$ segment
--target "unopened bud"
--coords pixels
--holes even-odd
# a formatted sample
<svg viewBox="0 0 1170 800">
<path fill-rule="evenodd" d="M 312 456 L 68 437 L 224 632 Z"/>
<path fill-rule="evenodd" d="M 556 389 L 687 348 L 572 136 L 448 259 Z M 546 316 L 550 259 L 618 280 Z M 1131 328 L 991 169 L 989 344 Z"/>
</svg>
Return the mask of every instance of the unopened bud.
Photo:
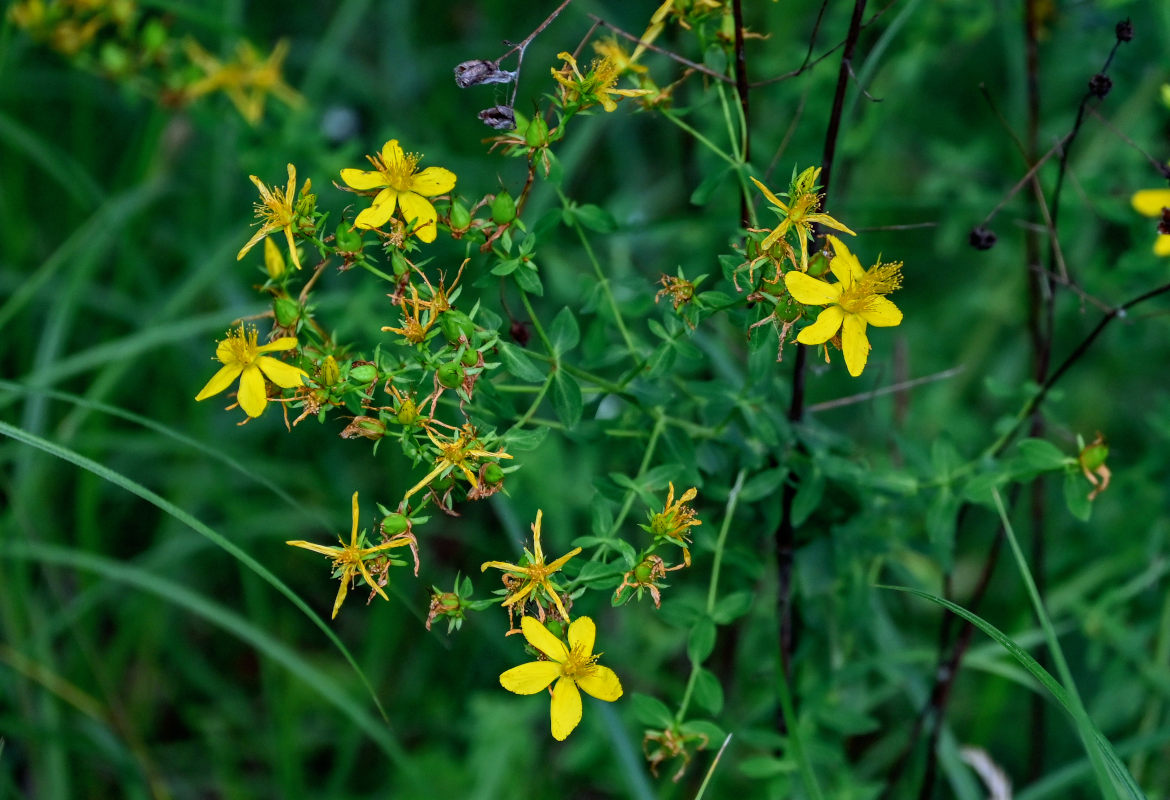
<svg viewBox="0 0 1170 800">
<path fill-rule="evenodd" d="M 1133 26 L 1131 20 L 1127 19 L 1117 23 L 1115 30 L 1116 38 L 1122 42 L 1128 42 L 1132 40 L 1134 33 Z"/>
<path fill-rule="evenodd" d="M 265 268 L 269 278 L 275 281 L 280 279 L 285 272 L 286 268 L 285 260 L 280 248 L 276 245 L 271 237 L 264 238 L 265 246 Z"/>
<path fill-rule="evenodd" d="M 1088 86 L 1089 93 L 1099 98 L 1103 98 L 1108 94 L 1112 87 L 1112 81 L 1108 76 L 1103 73 L 1097 73 L 1090 80 Z"/>
</svg>

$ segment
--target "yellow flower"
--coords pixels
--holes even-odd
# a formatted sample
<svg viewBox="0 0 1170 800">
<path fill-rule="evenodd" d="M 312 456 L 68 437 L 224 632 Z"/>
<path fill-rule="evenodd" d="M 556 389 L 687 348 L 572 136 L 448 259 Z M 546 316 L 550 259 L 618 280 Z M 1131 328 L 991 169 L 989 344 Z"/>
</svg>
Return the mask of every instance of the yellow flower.
<svg viewBox="0 0 1170 800">
<path fill-rule="evenodd" d="M 384 599 L 388 601 L 388 597 L 371 573 L 365 562 L 372 556 L 379 558 L 378 554 L 395 547 L 410 546 L 415 552 L 415 574 L 418 568 L 417 553 L 414 536 L 408 532 L 401 533 L 378 545 L 371 547 L 363 547 L 365 535 L 359 536 L 358 527 L 359 515 L 358 494 L 355 490 L 352 499 L 352 522 L 351 539 L 348 545 L 339 537 L 340 547 L 324 546 L 302 540 L 286 541 L 288 545 L 304 548 L 331 557 L 335 571 L 339 571 L 341 582 L 332 612 L 332 619 L 336 617 L 347 595 L 350 585 L 359 573 L 367 584 Z"/>
<path fill-rule="evenodd" d="M 860 375 L 866 364 L 870 347 L 866 334 L 866 324 L 882 327 L 897 326 L 902 320 L 902 312 L 884 296 L 901 286 L 901 263 L 878 264 L 866 271 L 838 238 L 828 235 L 834 254 L 829 267 L 839 282 L 831 284 L 794 270 L 785 274 L 785 286 L 796 301 L 803 304 L 825 306 L 814 323 L 802 329 L 796 340 L 807 345 L 823 344 L 841 331 L 841 345 L 849 373 L 855 377 Z"/>
<path fill-rule="evenodd" d="M 405 154 L 397 140 L 389 140 L 382 148 L 380 156 L 367 156 L 375 171 L 365 171 L 351 168 L 341 169 L 341 178 L 349 187 L 362 191 L 380 189 L 371 206 L 359 213 L 354 222 L 355 228 L 372 229 L 385 225 L 399 205 L 406 222 L 414 221 L 414 232 L 422 242 L 432 243 L 437 237 L 437 211 L 427 198 L 443 194 L 453 190 L 457 175 L 442 167 L 430 167 L 417 172 L 417 165 L 421 157 L 416 154 Z"/>
<path fill-rule="evenodd" d="M 612 669 L 596 664 L 599 654 L 593 654 L 596 626 L 590 617 L 579 617 L 568 626 L 568 647 L 550 632 L 535 618 L 526 616 L 521 619 L 522 632 L 530 644 L 551 660 L 526 663 L 506 671 L 500 677 L 501 686 L 513 693 L 527 695 L 538 693 L 552 684 L 550 712 L 552 736 L 559 741 L 566 739 L 579 723 L 582 716 L 582 704 L 579 689 L 603 701 L 614 702 L 624 694 L 619 679 Z"/>
<path fill-rule="evenodd" d="M 296 219 L 295 201 L 296 193 L 296 168 L 290 162 L 287 166 L 288 178 L 287 188 L 282 189 L 275 186 L 269 188 L 254 175 L 248 176 L 260 192 L 262 202 L 255 204 L 255 215 L 264 222 L 254 235 L 241 249 L 237 255 L 237 260 L 241 260 L 248 251 L 260 241 L 276 231 L 283 230 L 288 246 L 291 260 L 297 269 L 302 269 L 294 236 L 294 230 Z M 301 191 L 302 198 L 308 194 L 311 188 L 311 182 L 307 178 Z"/>
<path fill-rule="evenodd" d="M 1159 226 L 1159 234 L 1154 244 L 1154 253 L 1160 256 L 1170 256 L 1170 233 L 1164 232 L 1163 227 L 1167 225 L 1167 210 L 1170 206 L 1170 189 L 1147 189 L 1136 192 L 1132 198 L 1132 204 L 1135 210 L 1147 217 L 1162 217 L 1162 222 Z"/>
<path fill-rule="evenodd" d="M 549 579 L 551 575 L 557 572 L 573 557 L 581 552 L 581 547 L 576 548 L 553 562 L 546 564 L 540 540 L 541 534 L 542 510 L 538 510 L 536 520 L 532 527 L 534 544 L 532 553 L 524 552 L 528 557 L 528 564 L 523 566 L 499 561 L 490 561 L 481 565 L 481 573 L 490 567 L 499 569 L 517 577 L 520 583 L 511 590 L 502 605 L 509 608 L 530 595 L 534 595 L 539 587 L 552 599 L 563 619 L 568 620 L 568 614 L 563 605 L 558 592 Z"/>
<path fill-rule="evenodd" d="M 801 251 L 800 270 L 807 271 L 808 258 L 807 241 L 813 238 L 812 225 L 817 224 L 854 235 L 853 231 L 827 214 L 816 211 L 821 201 L 821 195 L 814 191 L 821 167 L 809 167 L 792 180 L 788 196 L 790 202 L 786 204 L 754 177 L 750 178 L 772 205 L 773 209 L 781 218 L 781 223 L 760 243 L 761 250 L 767 251 L 791 229 L 796 231 Z"/>
<path fill-rule="evenodd" d="M 598 102 L 607 113 L 617 109 L 617 101 L 611 96 L 632 97 L 650 94 L 649 90 L 637 89 L 618 89 L 614 87 L 621 73 L 619 65 L 611 58 L 605 57 L 593 60 L 587 76 L 580 72 L 575 58 L 569 52 L 560 52 L 557 57 L 565 62 L 565 66 L 558 70 L 550 70 L 553 77 L 561 86 L 562 104 L 578 104 L 583 108 Z"/>
<path fill-rule="evenodd" d="M 512 456 L 502 451 L 492 452 L 473 446 L 479 443 L 470 426 L 465 426 L 468 430 L 461 431 L 453 441 L 439 441 L 428 426 L 425 430 L 428 437 L 440 453 L 435 466 L 430 473 L 421 480 L 404 495 L 405 500 L 439 476 L 458 468 L 473 487 L 478 487 L 478 481 L 466 462 L 472 458 L 512 458 Z"/>
<path fill-rule="evenodd" d="M 688 505 L 698 495 L 695 487 L 686 490 L 675 502 L 673 482 L 668 482 L 668 497 L 663 511 L 650 516 L 649 524 L 640 526 L 656 537 L 669 540 L 682 548 L 686 566 L 690 567 L 691 561 L 688 545 L 690 541 L 688 528 L 702 524 L 700 520 L 695 519 L 696 511 Z"/>
<path fill-rule="evenodd" d="M 235 60 L 223 63 L 205 51 L 196 42 L 188 40 L 184 46 L 191 61 L 205 73 L 204 77 L 185 89 L 186 96 L 193 98 L 215 91 L 223 91 L 248 123 L 254 125 L 262 119 L 267 96 L 271 94 L 294 108 L 303 104 L 304 98 L 285 83 L 281 74 L 282 65 L 289 49 L 288 41 L 279 41 L 270 55 L 262 59 L 259 52 L 249 42 L 241 41 L 237 46 Z"/>
<path fill-rule="evenodd" d="M 248 416 L 254 418 L 261 415 L 267 404 L 266 378 L 282 388 L 294 388 L 302 386 L 302 378 L 309 377 L 303 370 L 290 364 L 262 354 L 267 352 L 289 350 L 297 347 L 296 337 L 284 337 L 265 345 L 257 346 L 258 333 L 254 327 L 246 329 L 242 323 L 237 331 L 229 331 L 226 338 L 218 343 L 215 356 L 224 366 L 212 377 L 195 398 L 200 401 L 224 391 L 239 377 L 240 381 L 237 396 L 239 404 Z"/>
<path fill-rule="evenodd" d="M 637 63 L 635 57 L 630 55 L 614 36 L 609 36 L 593 42 L 592 45 L 595 52 L 601 57 L 608 60 L 614 64 L 619 74 L 630 72 L 641 74 L 648 73 L 648 67 Z"/>
</svg>

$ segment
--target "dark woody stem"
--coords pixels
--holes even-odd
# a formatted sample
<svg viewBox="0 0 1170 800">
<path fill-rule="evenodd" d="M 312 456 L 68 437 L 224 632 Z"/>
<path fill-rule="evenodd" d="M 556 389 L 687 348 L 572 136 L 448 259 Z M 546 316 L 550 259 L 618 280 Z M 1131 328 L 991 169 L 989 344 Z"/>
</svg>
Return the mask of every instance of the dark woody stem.
<svg viewBox="0 0 1170 800">
<path fill-rule="evenodd" d="M 795 474 L 790 471 L 782 493 L 780 520 L 774 535 L 777 559 L 779 598 L 779 639 L 781 663 L 785 675 L 791 685 L 791 662 L 795 644 L 795 629 L 792 605 L 792 573 L 795 545 L 795 532 L 792 520 L 792 510 L 798 486 Z M 861 29 L 866 0 L 855 0 L 849 30 L 845 41 L 835 94 L 824 143 L 821 178 L 824 192 L 818 210 L 822 210 L 829 192 L 836 147 L 844 105 L 845 94 L 850 77 L 852 57 Z M 793 423 L 799 423 L 804 415 L 807 362 L 807 346 L 798 346 L 793 372 L 792 395 L 787 418 Z M 782 714 L 778 714 L 778 726 L 782 733 L 786 729 Z"/>
</svg>

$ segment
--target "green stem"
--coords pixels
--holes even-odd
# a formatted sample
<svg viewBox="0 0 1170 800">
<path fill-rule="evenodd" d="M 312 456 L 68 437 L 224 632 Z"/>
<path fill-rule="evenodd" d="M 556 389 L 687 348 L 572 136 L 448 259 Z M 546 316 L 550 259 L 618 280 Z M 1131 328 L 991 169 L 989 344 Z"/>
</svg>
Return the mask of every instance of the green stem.
<svg viewBox="0 0 1170 800">
<path fill-rule="evenodd" d="M 662 111 L 664 117 L 686 132 L 720 158 L 728 163 L 733 169 L 740 170 L 743 165 L 734 158 L 726 153 L 693 127 L 686 123 L 669 111 Z"/>
<path fill-rule="evenodd" d="M 730 491 L 723 515 L 723 521 L 717 539 L 709 584 L 706 613 L 709 618 L 714 610 L 723 553 L 727 537 L 735 512 L 746 475 L 746 469 L 741 469 Z M 692 661 L 690 674 L 675 719 L 676 726 L 681 724 L 685 719 L 697 677 L 702 665 L 698 662 Z"/>
<path fill-rule="evenodd" d="M 555 363 L 555 351 L 550 341 L 533 308 L 526 292 L 522 289 L 518 289 L 521 300 L 527 312 L 537 334 L 549 354 L 554 355 L 553 359 Z"/>
<path fill-rule="evenodd" d="M 592 265 L 595 274 L 604 293 L 616 325 L 630 355 L 635 361 L 639 360 L 638 351 L 628 330 L 611 288 L 609 279 L 604 272 L 591 246 L 582 226 L 574 218 L 570 224 L 576 232 Z M 569 202 L 567 196 L 558 189 L 558 194 L 565 209 L 569 209 Z"/>
<path fill-rule="evenodd" d="M 553 381 L 554 372 L 549 374 L 527 411 L 515 422 L 510 431 L 516 431 L 522 428 L 533 416 L 539 408 Z"/>
</svg>

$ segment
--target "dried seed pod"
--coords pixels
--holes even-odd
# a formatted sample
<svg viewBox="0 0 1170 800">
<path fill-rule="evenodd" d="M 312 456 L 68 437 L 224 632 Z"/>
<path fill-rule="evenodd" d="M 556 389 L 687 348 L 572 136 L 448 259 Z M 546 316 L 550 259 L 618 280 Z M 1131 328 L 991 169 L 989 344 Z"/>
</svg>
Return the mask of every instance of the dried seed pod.
<svg viewBox="0 0 1170 800">
<path fill-rule="evenodd" d="M 491 108 L 479 112 L 478 117 L 487 125 L 492 128 L 499 130 L 512 130 L 516 128 L 514 112 L 511 107 L 504 105 L 498 105 Z"/>
<path fill-rule="evenodd" d="M 462 62 L 453 69 L 457 85 L 461 88 L 467 88 L 474 85 L 497 83 L 508 83 L 516 79 L 516 72 L 500 69 L 497 62 L 480 59 L 475 59 Z"/>
</svg>

